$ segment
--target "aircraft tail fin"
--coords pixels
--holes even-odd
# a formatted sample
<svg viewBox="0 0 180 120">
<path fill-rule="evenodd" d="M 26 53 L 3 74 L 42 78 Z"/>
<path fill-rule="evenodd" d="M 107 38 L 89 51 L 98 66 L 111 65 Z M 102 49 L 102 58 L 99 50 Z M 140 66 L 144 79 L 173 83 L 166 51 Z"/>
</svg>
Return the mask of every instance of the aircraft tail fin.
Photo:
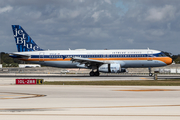
<svg viewBox="0 0 180 120">
<path fill-rule="evenodd" d="M 18 52 L 34 51 L 40 51 L 44 50 L 40 48 L 31 38 L 20 25 L 12 25 L 12 28 L 15 40 L 17 47 Z"/>
</svg>

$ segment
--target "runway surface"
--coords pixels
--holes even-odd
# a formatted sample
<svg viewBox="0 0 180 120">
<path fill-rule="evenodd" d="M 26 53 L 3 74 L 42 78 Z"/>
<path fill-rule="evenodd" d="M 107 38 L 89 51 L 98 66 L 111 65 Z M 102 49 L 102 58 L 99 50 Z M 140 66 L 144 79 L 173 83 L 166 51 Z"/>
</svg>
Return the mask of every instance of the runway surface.
<svg viewBox="0 0 180 120">
<path fill-rule="evenodd" d="M 0 118 L 3 120 L 25 120 L 40 119 L 47 120 L 51 119 L 56 120 L 62 119 L 71 120 L 76 120 L 83 119 L 90 120 L 94 119 L 113 120 L 119 119 L 128 120 L 150 120 L 152 119 L 157 120 L 161 119 L 166 120 L 172 119 L 173 120 L 180 120 L 180 86 L 163 86 L 165 87 L 155 86 L 148 87 L 142 86 L 72 86 L 58 85 L 60 86 L 52 85 L 14 85 L 16 78 L 40 78 L 46 81 L 83 81 L 118 80 L 153 80 L 153 77 L 149 77 L 146 75 L 103 75 L 99 77 L 90 77 L 87 75 L 41 75 L 35 74 L 23 75 L 25 74 L 19 75 L 5 74 L 0 76 Z M 158 77 L 161 79 L 171 78 L 175 79 L 180 78 L 180 76 L 162 75 Z"/>
<path fill-rule="evenodd" d="M 68 75 L 62 74 L 63 75 L 55 74 L 40 74 L 42 75 L 36 74 L 1 74 L 0 77 L 0 85 L 16 84 L 15 83 L 15 79 L 29 78 L 34 79 L 32 78 L 40 79 L 44 79 L 44 81 L 101 81 L 118 80 L 153 80 L 153 77 L 144 76 L 140 76 L 124 75 L 104 75 L 96 77 L 91 77 L 87 74 L 82 75 L 80 74 L 66 74 Z"/>
<path fill-rule="evenodd" d="M 106 81 L 128 80 L 154 80 L 154 77 L 149 77 L 148 74 L 144 75 L 139 75 L 129 74 L 123 75 L 125 74 L 117 74 L 103 75 L 95 77 L 91 77 L 87 74 L 54 74 L 0 74 L 0 85 L 11 85 L 15 84 L 15 79 L 20 79 L 24 78 L 33 79 L 44 79 L 44 81 Z M 176 74 L 178 75 L 158 75 L 158 80 L 171 79 L 180 79 L 180 75 Z"/>
<path fill-rule="evenodd" d="M 138 86 L 134 87 L 130 86 L 64 86 L 48 85 L 50 86 L 42 85 L 0 85 L 0 118 L 3 120 L 25 120 L 40 119 L 47 120 L 51 119 L 56 120 L 62 119 L 71 120 L 77 120 L 81 119 L 92 120 L 98 119 L 99 120 L 115 120 L 119 119 L 128 120 L 157 120 L 161 119 L 166 120 L 180 120 L 180 87 L 175 86 L 171 87 L 152 87 L 154 86 L 148 87 Z"/>
</svg>

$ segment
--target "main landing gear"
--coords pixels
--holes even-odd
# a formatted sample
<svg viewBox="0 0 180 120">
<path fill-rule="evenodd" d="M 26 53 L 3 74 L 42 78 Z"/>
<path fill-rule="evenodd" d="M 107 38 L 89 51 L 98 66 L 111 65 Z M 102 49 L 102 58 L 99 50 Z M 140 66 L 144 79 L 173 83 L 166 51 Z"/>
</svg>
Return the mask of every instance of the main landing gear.
<svg viewBox="0 0 180 120">
<path fill-rule="evenodd" d="M 92 65 L 92 71 L 88 74 L 91 76 L 99 76 L 100 75 L 98 67 L 99 69 L 99 66 L 98 65 L 94 65 L 93 67 Z M 95 69 L 95 73 L 94 71 Z"/>
<path fill-rule="evenodd" d="M 91 76 L 99 76 L 100 75 L 99 71 L 93 72 L 95 71 L 92 71 L 88 74 Z"/>
<path fill-rule="evenodd" d="M 153 76 L 153 73 L 151 73 L 151 68 L 147 68 L 149 69 L 149 76 Z"/>
</svg>

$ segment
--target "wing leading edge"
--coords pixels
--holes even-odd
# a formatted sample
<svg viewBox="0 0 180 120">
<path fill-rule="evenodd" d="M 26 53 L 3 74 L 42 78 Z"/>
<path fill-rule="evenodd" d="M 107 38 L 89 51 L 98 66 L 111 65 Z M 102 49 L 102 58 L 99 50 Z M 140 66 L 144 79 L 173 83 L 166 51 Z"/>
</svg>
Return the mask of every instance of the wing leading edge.
<svg viewBox="0 0 180 120">
<path fill-rule="evenodd" d="M 81 64 L 79 65 L 85 64 L 85 66 L 88 66 L 86 67 L 91 66 L 100 66 L 106 63 L 104 61 L 94 60 L 86 58 L 74 57 L 72 57 L 71 60 L 73 62 L 77 62 Z"/>
</svg>

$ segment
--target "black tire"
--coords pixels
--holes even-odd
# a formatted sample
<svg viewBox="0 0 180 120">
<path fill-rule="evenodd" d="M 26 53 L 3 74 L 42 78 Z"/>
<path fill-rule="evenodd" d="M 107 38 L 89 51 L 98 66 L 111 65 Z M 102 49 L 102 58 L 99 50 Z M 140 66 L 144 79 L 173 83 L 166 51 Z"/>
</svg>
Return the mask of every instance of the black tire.
<svg viewBox="0 0 180 120">
<path fill-rule="evenodd" d="M 151 73 L 149 73 L 149 76 L 153 76 L 153 74 Z"/>
<path fill-rule="evenodd" d="M 95 76 L 99 76 L 101 74 L 99 72 L 95 72 Z"/>
<path fill-rule="evenodd" d="M 92 70 L 89 74 L 90 76 L 94 76 L 95 74 Z"/>
</svg>

